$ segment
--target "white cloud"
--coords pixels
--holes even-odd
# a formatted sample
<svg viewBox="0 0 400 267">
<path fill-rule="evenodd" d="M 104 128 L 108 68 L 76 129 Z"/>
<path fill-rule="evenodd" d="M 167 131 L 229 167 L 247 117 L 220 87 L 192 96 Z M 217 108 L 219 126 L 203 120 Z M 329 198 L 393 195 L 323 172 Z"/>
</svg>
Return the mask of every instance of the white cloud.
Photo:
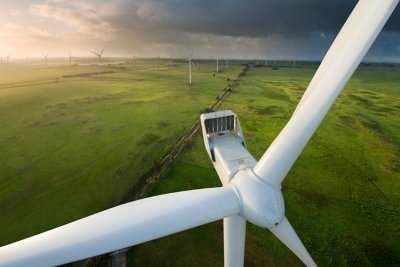
<svg viewBox="0 0 400 267">
<path fill-rule="evenodd" d="M 48 37 L 52 36 L 52 34 L 46 30 L 41 29 L 31 26 L 29 26 L 30 31 L 33 36 L 44 37 Z"/>
<path fill-rule="evenodd" d="M 30 6 L 29 11 L 32 15 L 43 18 L 50 19 L 63 23 L 66 26 L 70 28 L 69 31 L 76 31 L 77 33 L 99 39 L 103 41 L 107 41 L 113 38 L 117 31 L 108 21 L 103 18 L 97 13 L 90 9 L 82 9 L 80 4 L 80 8 L 78 8 L 73 6 L 69 7 L 54 7 L 49 5 L 41 4 L 35 4 Z M 61 2 L 65 2 L 62 0 L 55 0 Z"/>
<path fill-rule="evenodd" d="M 21 25 L 16 23 L 11 22 L 6 24 L 5 23 L 4 28 L 12 30 L 18 30 L 24 28 Z"/>
<path fill-rule="evenodd" d="M 8 13 L 10 16 L 14 16 L 17 17 L 22 16 L 22 11 L 15 9 L 11 9 L 13 8 L 9 9 L 8 8 Z"/>
</svg>

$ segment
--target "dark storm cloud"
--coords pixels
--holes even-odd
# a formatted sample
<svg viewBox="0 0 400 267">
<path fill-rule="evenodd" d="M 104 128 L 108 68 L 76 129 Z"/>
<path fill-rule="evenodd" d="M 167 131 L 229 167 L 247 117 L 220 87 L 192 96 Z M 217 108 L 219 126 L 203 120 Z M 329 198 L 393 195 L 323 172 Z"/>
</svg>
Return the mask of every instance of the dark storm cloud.
<svg viewBox="0 0 400 267">
<path fill-rule="evenodd" d="M 152 0 L 148 1 L 138 1 L 125 7 L 131 14 L 127 21 L 135 22 L 150 29 L 159 28 L 194 33 L 204 33 L 218 35 L 253 37 L 266 37 L 274 35 L 279 35 L 290 39 L 308 36 L 316 32 L 328 34 L 337 32 L 350 13 L 357 1 L 353 0 L 326 1 L 314 0 L 273 0 L 269 1 L 263 0 L 221 0 L 217 1 L 213 0 L 193 1 L 175 0 L 157 1 Z M 384 30 L 400 31 L 399 7 Z"/>
<path fill-rule="evenodd" d="M 273 35 L 280 35 L 286 38 L 296 38 L 310 34 L 313 32 L 331 32 L 336 30 L 348 15 L 352 7 L 351 1 L 333 1 L 321 3 L 321 1 L 271 1 L 255 0 L 251 1 L 237 0 L 211 1 L 203 1 L 194 8 L 188 3 L 177 5 L 178 7 L 176 20 L 171 20 L 174 27 L 181 28 L 185 31 L 211 33 L 217 35 L 242 36 L 249 37 L 267 37 Z M 170 3 L 166 8 L 176 9 L 176 0 L 174 4 Z"/>
<path fill-rule="evenodd" d="M 396 32 L 399 33 L 400 31 L 400 5 L 398 5 L 395 9 L 388 21 L 384 28 L 384 31 L 392 32 Z"/>
</svg>

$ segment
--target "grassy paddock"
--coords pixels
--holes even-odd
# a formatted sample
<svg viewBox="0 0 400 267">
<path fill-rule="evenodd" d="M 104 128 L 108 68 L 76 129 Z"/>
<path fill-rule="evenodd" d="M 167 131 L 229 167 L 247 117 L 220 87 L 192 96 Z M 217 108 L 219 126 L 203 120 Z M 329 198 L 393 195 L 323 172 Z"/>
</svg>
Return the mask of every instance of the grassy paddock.
<svg viewBox="0 0 400 267">
<path fill-rule="evenodd" d="M 4 66 L 0 68 L 0 223 L 0 246 L 41 232 L 116 205 L 142 174 L 146 172 L 153 162 L 162 155 L 166 147 L 173 143 L 198 117 L 201 110 L 210 105 L 228 84 L 227 79 L 235 79 L 243 67 L 234 65 L 213 77 L 214 64 L 200 64 L 200 68 L 193 70 L 193 85 L 189 87 L 187 81 L 187 63 L 175 63 L 175 67 L 169 67 L 167 62 L 138 61 L 125 64 L 98 66 L 59 65 L 37 66 Z"/>
<path fill-rule="evenodd" d="M 400 162 L 400 116 L 399 67 L 371 66 L 361 66 L 356 72 L 306 147 L 283 183 L 283 192 L 286 204 L 286 214 L 315 261 L 321 266 L 400 266 Z M 286 123 L 315 71 L 314 67 L 301 66 L 297 68 L 281 68 L 274 70 L 267 68 L 252 68 L 224 103 L 221 109 L 232 109 L 239 115 L 248 148 L 256 158 L 260 157 Z M 216 222 L 201 227 L 134 247 L 130 254 L 130 263 L 134 266 L 223 266 L 222 222 Z M 160 182 L 154 195 L 182 190 L 220 186 L 218 178 L 204 148 L 200 134 L 198 134 L 191 147 L 179 160 L 170 176 Z M 245 266 L 302 266 L 301 262 L 267 230 L 248 224 L 245 261 Z"/>
</svg>

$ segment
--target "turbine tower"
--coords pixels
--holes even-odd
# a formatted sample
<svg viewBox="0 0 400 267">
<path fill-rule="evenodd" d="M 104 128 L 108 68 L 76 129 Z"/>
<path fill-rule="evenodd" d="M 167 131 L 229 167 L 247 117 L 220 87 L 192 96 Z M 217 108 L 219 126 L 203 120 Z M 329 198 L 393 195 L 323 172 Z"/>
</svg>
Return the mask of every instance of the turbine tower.
<svg viewBox="0 0 400 267">
<path fill-rule="evenodd" d="M 216 62 L 216 71 L 218 74 L 219 70 L 219 60 L 217 57 Z"/>
<path fill-rule="evenodd" d="M 69 64 L 71 67 L 72 63 L 72 57 L 70 51 L 68 51 L 69 55 Z"/>
<path fill-rule="evenodd" d="M 243 266 L 246 225 L 247 221 L 268 229 L 292 251 L 306 266 L 317 266 L 285 216 L 284 200 L 281 190 L 281 184 L 290 169 L 378 35 L 399 0 L 360 0 L 336 38 L 323 60 L 289 121 L 258 162 L 247 149 L 238 116 L 230 110 L 204 114 L 200 115 L 204 144 L 210 158 L 222 183 L 222 187 L 186 191 L 157 196 L 139 200 L 115 207 L 43 233 L 0 248 L 0 266 L 55 266 L 124 248 L 185 230 L 217 220 L 224 219 L 224 255 L 225 265 L 230 267 Z"/>
<path fill-rule="evenodd" d="M 193 50 L 189 57 L 187 58 L 189 71 L 189 86 L 192 85 L 192 67 L 193 61 L 192 63 L 193 58 L 192 60 L 193 54 L 194 53 Z"/>
</svg>

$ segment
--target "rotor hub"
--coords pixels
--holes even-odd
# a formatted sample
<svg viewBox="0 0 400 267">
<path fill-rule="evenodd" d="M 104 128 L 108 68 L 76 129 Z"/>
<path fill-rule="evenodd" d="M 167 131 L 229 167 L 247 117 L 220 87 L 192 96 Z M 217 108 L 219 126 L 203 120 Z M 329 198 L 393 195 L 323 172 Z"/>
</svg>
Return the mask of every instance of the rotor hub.
<svg viewBox="0 0 400 267">
<path fill-rule="evenodd" d="M 283 197 L 280 186 L 269 184 L 256 176 L 252 169 L 248 168 L 247 169 L 243 169 L 237 172 L 230 184 L 234 187 L 240 199 L 242 206 L 242 216 L 252 223 L 261 227 L 270 228 L 277 225 L 282 222 L 285 210 Z"/>
</svg>

